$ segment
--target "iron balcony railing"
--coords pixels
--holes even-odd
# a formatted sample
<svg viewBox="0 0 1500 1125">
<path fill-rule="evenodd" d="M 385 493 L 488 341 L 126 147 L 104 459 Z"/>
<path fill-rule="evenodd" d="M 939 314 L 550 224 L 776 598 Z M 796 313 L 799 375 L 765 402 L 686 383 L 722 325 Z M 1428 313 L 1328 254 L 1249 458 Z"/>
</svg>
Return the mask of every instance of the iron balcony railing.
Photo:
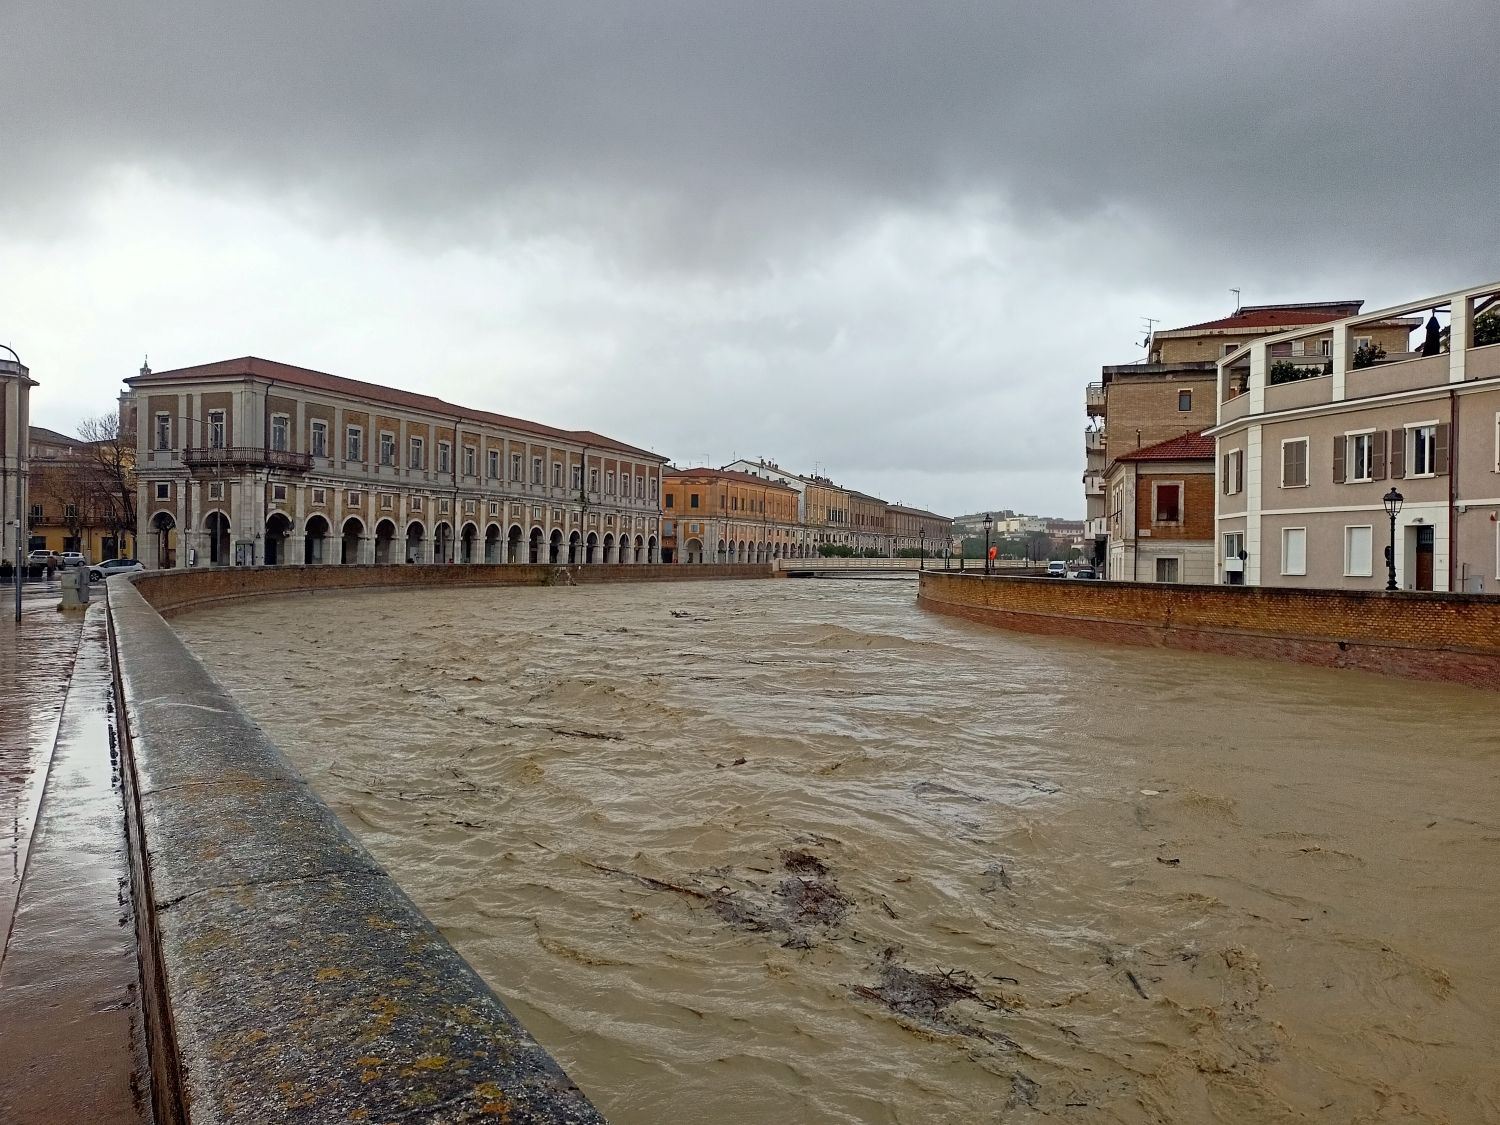
<svg viewBox="0 0 1500 1125">
<path fill-rule="evenodd" d="M 312 466 L 311 454 L 282 450 L 267 449 L 256 447 L 201 447 L 182 450 L 182 460 L 191 468 L 218 468 L 257 467 L 279 468 L 294 471 L 308 471 Z"/>
</svg>

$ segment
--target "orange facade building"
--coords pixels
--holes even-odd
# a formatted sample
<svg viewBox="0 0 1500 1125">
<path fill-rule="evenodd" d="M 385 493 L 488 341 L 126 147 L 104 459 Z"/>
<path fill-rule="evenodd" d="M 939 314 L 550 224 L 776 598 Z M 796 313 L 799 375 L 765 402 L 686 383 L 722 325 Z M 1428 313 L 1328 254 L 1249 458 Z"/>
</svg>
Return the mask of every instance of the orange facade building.
<svg viewBox="0 0 1500 1125">
<path fill-rule="evenodd" d="M 801 557 L 804 549 L 799 536 L 798 491 L 782 483 L 734 470 L 703 468 L 667 469 L 663 474 L 663 562 L 697 563 L 706 562 L 763 562 L 780 558 Z"/>
</svg>

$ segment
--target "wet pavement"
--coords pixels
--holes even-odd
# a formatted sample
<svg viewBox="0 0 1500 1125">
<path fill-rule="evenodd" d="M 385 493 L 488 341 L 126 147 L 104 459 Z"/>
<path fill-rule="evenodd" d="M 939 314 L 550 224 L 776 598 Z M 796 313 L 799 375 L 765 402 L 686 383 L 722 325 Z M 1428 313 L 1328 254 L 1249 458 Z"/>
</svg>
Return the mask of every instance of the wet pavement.
<svg viewBox="0 0 1500 1125">
<path fill-rule="evenodd" d="M 112 734 L 113 696 L 104 607 L 97 603 L 86 613 L 58 613 L 55 583 L 27 593 L 19 626 L 10 615 L 0 630 L 5 676 L 0 682 L 0 722 L 9 754 L 0 792 L 8 822 L 5 895 L 5 941 L 0 973 L 0 1120 L 16 1124 L 71 1121 L 150 1122 L 150 1097 L 120 764 Z"/>
<path fill-rule="evenodd" d="M 15 622 L 13 585 L 0 587 L 0 821 L 4 828 L 0 851 L 0 920 L 5 940 L 0 943 L 0 966 L 8 945 L 18 892 L 25 867 L 39 801 L 79 643 L 83 615 L 57 612 L 61 584 L 55 580 L 26 583 L 23 592 L 22 621 Z"/>
</svg>

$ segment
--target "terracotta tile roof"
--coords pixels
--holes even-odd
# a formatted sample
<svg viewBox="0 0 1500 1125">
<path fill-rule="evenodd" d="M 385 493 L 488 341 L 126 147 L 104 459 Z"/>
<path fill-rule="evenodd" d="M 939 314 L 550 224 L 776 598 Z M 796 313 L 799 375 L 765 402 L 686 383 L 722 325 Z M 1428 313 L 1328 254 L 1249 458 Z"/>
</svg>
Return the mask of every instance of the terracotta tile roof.
<svg viewBox="0 0 1500 1125">
<path fill-rule="evenodd" d="M 1342 319 L 1345 314 L 1329 310 L 1283 309 L 1244 309 L 1232 316 L 1168 330 L 1169 333 L 1203 331 L 1261 330 L 1272 328 L 1292 328 L 1305 325 L 1316 325 Z M 1167 334 L 1159 331 L 1158 336 Z"/>
<path fill-rule="evenodd" d="M 951 523 L 953 521 L 951 517 L 943 516 L 926 510 L 918 509 L 899 504 L 887 504 L 887 509 L 897 513 L 934 519 Z"/>
<path fill-rule="evenodd" d="M 32 425 L 29 429 L 29 441 L 35 442 L 73 447 L 78 447 L 88 444 L 82 440 L 44 427 Z"/>
<path fill-rule="evenodd" d="M 674 478 L 704 477 L 718 480 L 724 480 L 780 489 L 790 492 L 797 492 L 784 482 L 735 470 L 701 467 L 682 469 L 669 468 L 664 470 L 663 476 L 665 481 Z"/>
<path fill-rule="evenodd" d="M 254 357 L 241 358 L 136 376 L 124 380 L 130 386 L 221 378 L 258 378 L 308 389 L 363 398 L 371 401 L 468 421 L 483 422 L 522 432 L 630 454 L 651 460 L 666 461 L 665 457 L 587 430 L 571 431 L 492 412 L 463 407 L 431 396 Z"/>
<path fill-rule="evenodd" d="M 1214 460 L 1216 453 L 1216 444 L 1214 439 L 1200 431 L 1184 435 L 1128 452 L 1117 457 L 1115 461 L 1153 461 Z"/>
</svg>

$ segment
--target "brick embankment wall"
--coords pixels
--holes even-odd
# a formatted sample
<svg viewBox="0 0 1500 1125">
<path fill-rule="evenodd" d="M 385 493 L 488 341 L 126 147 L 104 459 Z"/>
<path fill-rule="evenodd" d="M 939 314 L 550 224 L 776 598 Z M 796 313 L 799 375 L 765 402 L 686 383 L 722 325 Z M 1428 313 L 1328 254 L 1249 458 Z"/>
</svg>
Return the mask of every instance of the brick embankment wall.
<svg viewBox="0 0 1500 1125">
<path fill-rule="evenodd" d="M 1475 595 L 1093 582 L 927 573 L 920 578 L 919 605 L 934 611 L 1018 631 L 1085 638 L 1112 644 L 1147 645 L 1354 669 L 1410 678 L 1460 683 L 1494 690 L 1500 687 L 1500 598 Z"/>
<path fill-rule="evenodd" d="M 629 564 L 576 566 L 463 564 L 325 565 L 239 568 L 221 567 L 148 572 L 134 580 L 135 587 L 157 611 L 167 617 L 196 607 L 253 596 L 326 590 L 563 585 L 649 581 L 768 578 L 775 575 L 769 564 Z"/>
<path fill-rule="evenodd" d="M 129 581 L 117 576 L 106 591 L 122 722 L 119 750 L 126 775 L 135 903 L 142 916 L 144 985 L 157 1121 L 221 1123 L 514 1121 L 553 1125 L 603 1125 L 598 1111 L 299 775 L 252 719 L 245 715 Z"/>
</svg>

